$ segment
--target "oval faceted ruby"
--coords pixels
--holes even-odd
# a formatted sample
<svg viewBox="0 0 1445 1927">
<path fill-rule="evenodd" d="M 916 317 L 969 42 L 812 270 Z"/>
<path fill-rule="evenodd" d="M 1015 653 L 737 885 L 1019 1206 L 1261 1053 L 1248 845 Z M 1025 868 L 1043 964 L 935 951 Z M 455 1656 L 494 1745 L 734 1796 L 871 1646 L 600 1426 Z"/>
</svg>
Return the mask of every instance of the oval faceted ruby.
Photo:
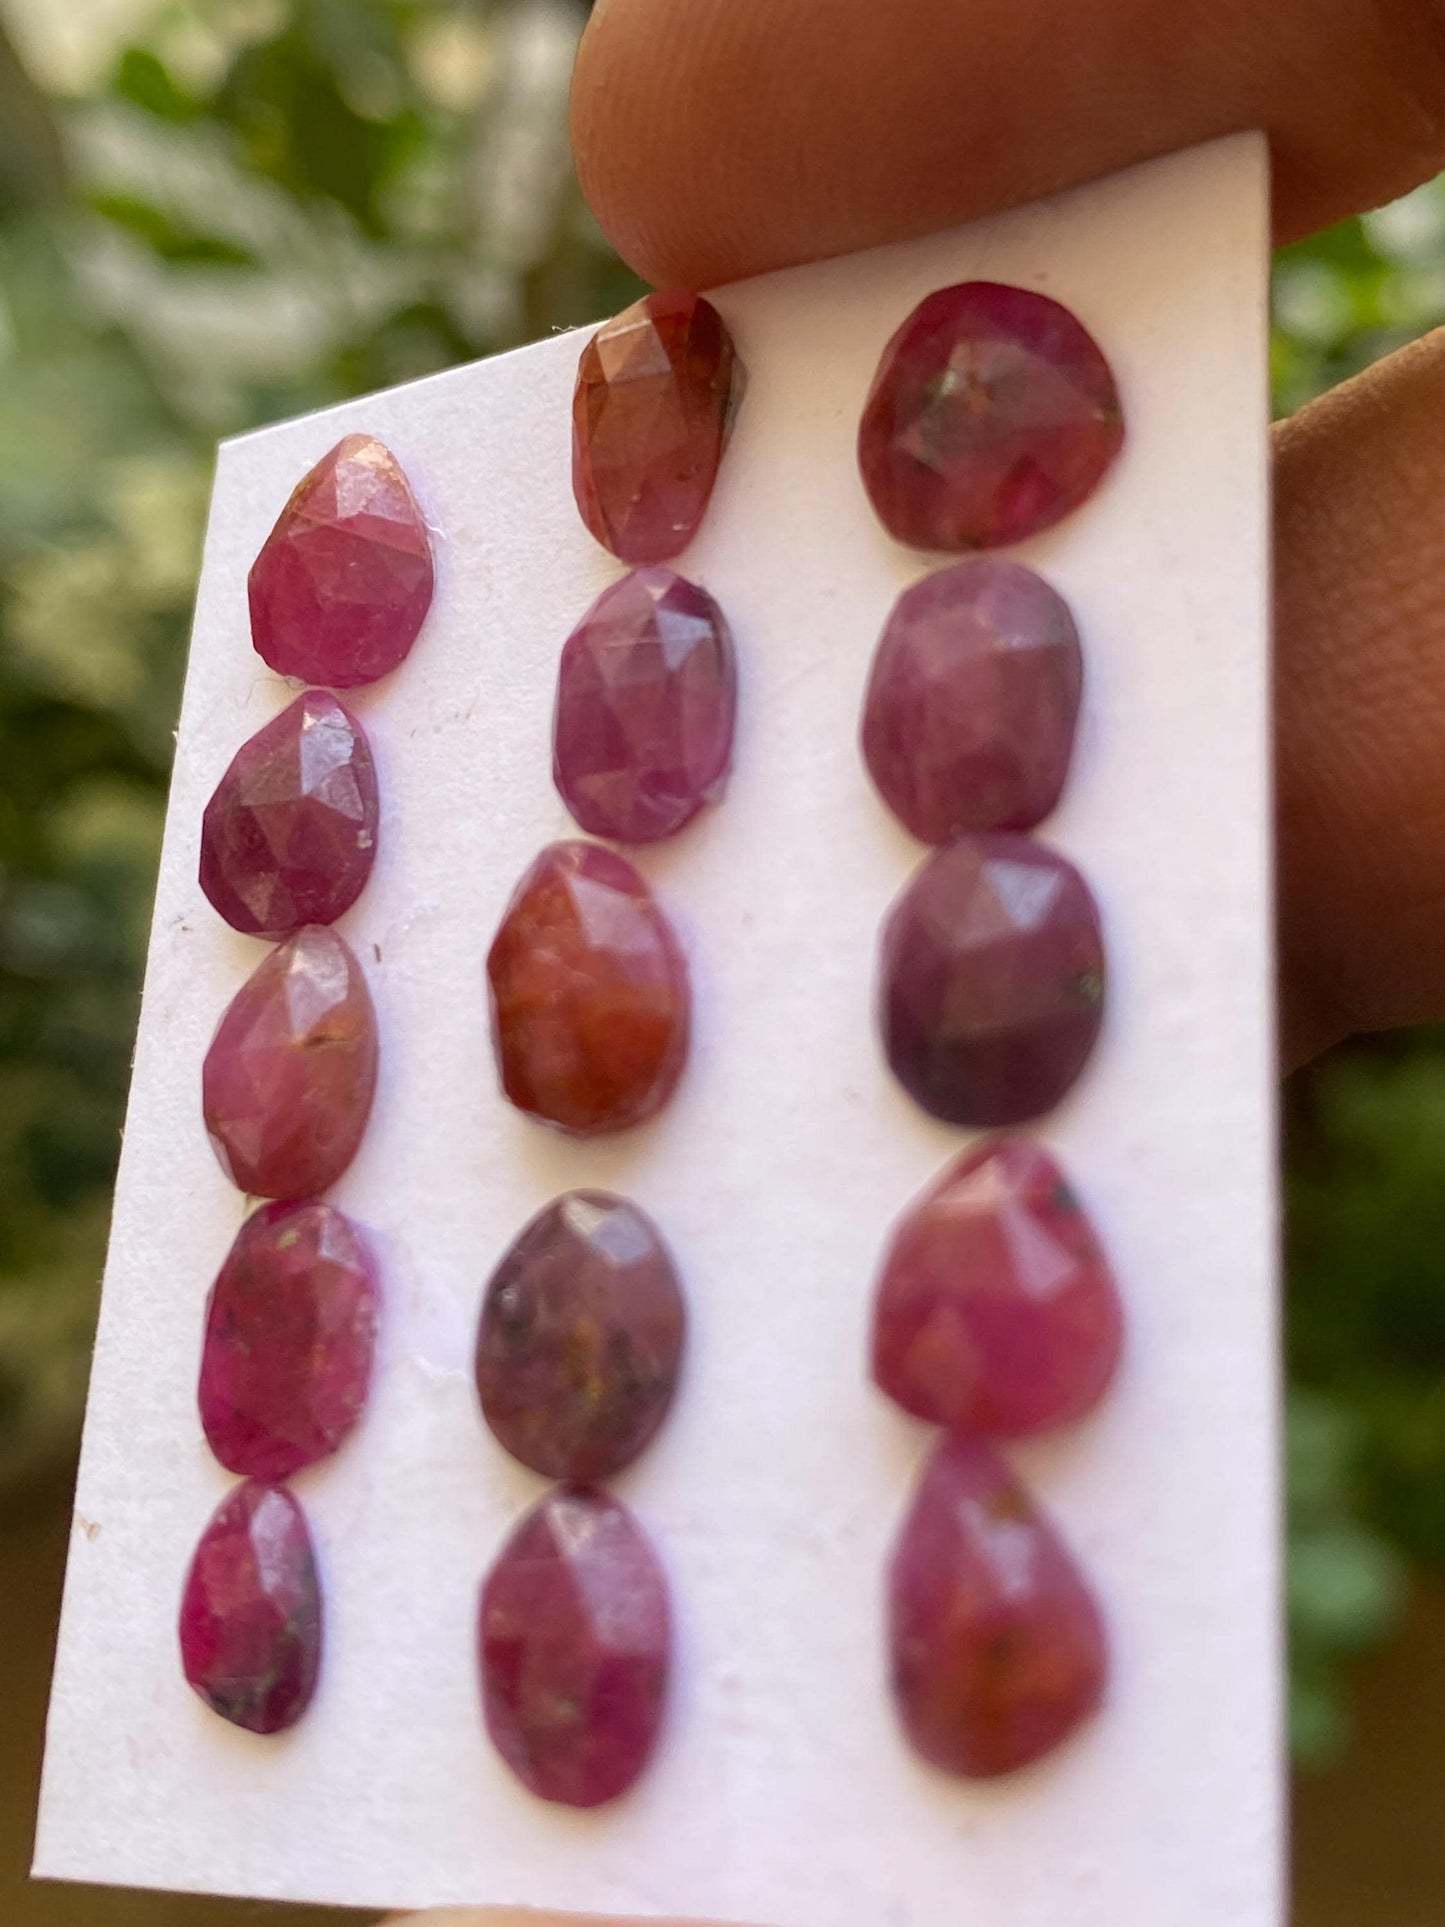
<svg viewBox="0 0 1445 1927">
<path fill-rule="evenodd" d="M 1065 858 L 1022 835 L 998 834 L 964 837 L 928 858 L 888 914 L 882 938 L 880 1018 L 885 1050 L 893 1073 L 924 1109 L 948 1122 L 975 1128 L 1022 1123 L 1053 1108 L 1078 1078 L 1097 1040 L 1104 1010 L 1105 963 L 1098 913 L 1084 879 Z"/>
<path fill-rule="evenodd" d="M 434 570 L 429 533 L 405 476 L 392 453 L 373 436 L 349 434 L 302 479 L 259 553 L 248 578 L 253 645 L 269 666 L 284 675 L 341 689 L 369 683 L 394 670 L 411 650 L 433 598 Z"/>
<path fill-rule="evenodd" d="M 707 593 L 666 569 L 637 570 L 602 593 L 567 640 L 561 659 L 554 722 L 554 780 L 580 828 L 625 843 L 646 843 L 672 835 L 723 793 L 730 764 L 736 705 L 736 667 L 731 639 L 721 612 Z"/>
<path fill-rule="evenodd" d="M 323 1630 L 321 1593 L 310 1532 L 298 1501 L 283 1488 L 251 1481 L 234 1491 L 214 1515 L 197 1547 L 183 1592 L 179 1630 L 184 1677 L 196 1692 L 222 1718 L 256 1733 L 274 1733 L 295 1725 L 311 1702 L 320 1669 Z"/>
<path fill-rule="evenodd" d="M 671 560 L 692 540 L 709 502 L 741 389 L 742 369 L 722 317 L 707 299 L 683 291 L 649 294 L 598 330 L 582 352 L 573 405 L 573 487 L 581 517 L 597 540 L 629 565 Z"/>
<path fill-rule="evenodd" d="M 890 616 L 874 660 L 864 706 L 862 746 L 867 767 L 884 800 L 909 830 L 925 842 L 941 844 L 963 832 L 1031 828 L 1056 806 L 1070 764 L 1082 686 L 1082 655 L 1075 625 L 1062 598 L 1031 570 L 1001 559 L 979 557 L 941 569 L 904 591 Z"/>
<path fill-rule="evenodd" d="M 262 962 L 227 1009 L 204 1061 L 202 1109 L 220 1164 L 243 1193 L 270 1198 L 302 1198 L 326 1189 L 342 1175 L 360 1144 L 374 1096 L 378 1051 L 375 1012 L 364 975 L 347 944 L 329 927 L 306 925 Z"/>
<path fill-rule="evenodd" d="M 588 1136 L 620 1130 L 654 1116 L 672 1093 L 685 1061 L 689 1028 L 690 996 L 686 966 L 675 936 L 641 876 L 627 860 L 600 845 L 569 841 L 546 848 L 520 881 L 487 956 L 494 1043 L 505 1096 L 522 1110 L 575 1135 Z"/>
<path fill-rule="evenodd" d="M 1100 349 L 1076 318 L 1057 302 L 1027 289 L 974 281 L 936 291 L 915 308 L 885 348 L 862 415 L 857 449 L 864 483 L 879 519 L 896 539 L 917 548 L 954 551 L 1015 544 L 1059 521 L 1091 494 L 1122 447 L 1124 429 L 1114 378 Z"/>
<path fill-rule="evenodd" d="M 877 1291 L 871 1361 L 878 1386 L 912 1414 L 951 1429 L 1003 1438 L 1035 1433 L 1077 1420 L 1097 1402 L 1115 1373 L 1121 1347 L 1122 1315 L 1114 1278 L 1084 1211 L 1049 1153 L 1023 1139 L 981 1145 L 958 1159 L 904 1215 L 891 1237 Z"/>
<path fill-rule="evenodd" d="M 1099 1705 L 1107 1677 L 1107 1649 L 1102 1619 L 1088 1587 L 1051 1525 L 991 1447 L 979 1440 L 946 1439 L 930 1460 L 892 1556 L 888 1584 L 889 1636 L 895 1699 L 910 1741 L 923 1758 L 948 1772 L 972 1778 L 994 1777 L 1021 1768 L 1057 1747 Z"/>
<path fill-rule="evenodd" d="M 372 1258 L 356 1228 L 341 1212 L 324 1203 L 271 1203 L 254 1212 L 242 1227 L 213 1286 L 208 1308 L 199 1393 L 202 1425 L 215 1456 L 230 1471 L 248 1477 L 277 1481 L 333 1453 L 354 1427 L 364 1406 L 370 1381 L 378 1318 L 378 1290 Z"/>
<path fill-rule="evenodd" d="M 675 1394 L 684 1340 L 685 1310 L 675 1268 L 657 1229 L 643 1212 L 627 1200 L 599 1191 L 572 1191 L 554 1200 L 525 1227 L 494 1273 L 485 1295 L 476 1356 L 476 1376 L 484 1416 L 503 1446 L 526 1465 L 547 1477 L 588 1482 L 610 1477 L 637 1457 L 660 1426 Z"/>
<path fill-rule="evenodd" d="M 539 1798 L 576 1807 L 592 1807 L 618 1797 L 634 1783 L 653 1751 L 663 1716 L 670 1669 L 671 1625 L 666 1577 L 640 1526 L 623 1506 L 602 1491 L 565 1486 L 548 1493 L 518 1526 L 484 1584 L 480 1614 L 480 1653 L 484 1715 L 491 1738 L 507 1764 Z"/>
<path fill-rule="evenodd" d="M 204 812 L 199 882 L 214 908 L 235 930 L 272 939 L 286 936 L 306 923 L 331 924 L 355 902 L 369 877 L 375 856 L 379 810 L 378 787 L 371 749 L 361 725 L 334 696 L 311 689 L 241 746 Z"/>
</svg>

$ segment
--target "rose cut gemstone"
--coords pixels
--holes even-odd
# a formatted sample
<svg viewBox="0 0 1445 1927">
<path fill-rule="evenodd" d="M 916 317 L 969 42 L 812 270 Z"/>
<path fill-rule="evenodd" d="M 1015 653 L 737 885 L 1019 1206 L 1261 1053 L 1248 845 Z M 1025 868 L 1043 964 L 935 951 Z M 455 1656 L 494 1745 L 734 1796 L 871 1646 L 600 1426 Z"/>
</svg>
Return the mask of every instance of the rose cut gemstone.
<svg viewBox="0 0 1445 1927">
<path fill-rule="evenodd" d="M 680 553 L 698 529 L 710 499 L 741 390 L 743 371 L 723 319 L 709 300 L 687 292 L 651 293 L 597 330 L 582 352 L 573 404 L 573 487 L 579 511 L 592 536 L 622 560 L 632 565 L 665 562 Z"/>
<path fill-rule="evenodd" d="M 184 1587 L 179 1627 L 183 1672 L 189 1685 L 221 1718 L 251 1731 L 270 1735 L 295 1725 L 310 1704 L 318 1678 L 322 1648 L 322 1600 L 310 1532 L 298 1501 L 284 1488 L 252 1481 L 235 1490 L 214 1515 L 198 1546 Z"/>
<path fill-rule="evenodd" d="M 599 1191 L 573 1191 L 553 1201 L 527 1225 L 499 1265 L 485 1295 L 476 1359 L 477 1384 L 486 1421 L 503 1446 L 525 1465 L 549 1478 L 588 1482 L 609 1478 L 637 1457 L 662 1423 L 676 1390 L 685 1330 L 684 1304 L 674 1265 L 654 1224 L 630 1201 Z"/>
<path fill-rule="evenodd" d="M 626 1509 L 603 1491 L 562 1486 L 548 1493 L 517 1527 L 483 1586 L 480 1615 L 480 1651 L 484 1716 L 491 1738 L 507 1764 L 539 1798 L 574 1807 L 593 1807 L 620 1796 L 634 1783 L 653 1751 L 664 1711 L 670 1670 L 671 1618 L 666 1578 L 644 1532 Z"/>
<path fill-rule="evenodd" d="M 422 514 L 395 456 L 374 436 L 349 434 L 301 480 L 249 572 L 249 600 L 254 646 L 264 661 L 280 674 L 341 689 L 373 682 L 396 668 L 410 652 L 431 603 L 435 581 L 431 544 Z"/>
<path fill-rule="evenodd" d="M 889 1635 L 895 1700 L 910 1741 L 922 1757 L 947 1772 L 971 1778 L 995 1777 L 1023 1767 L 1053 1750 L 1099 1706 L 1107 1678 L 1107 1647 L 1100 1612 L 1073 1559 L 1025 1489 L 984 1441 L 951 1437 L 932 1456 L 893 1553 L 888 1582 Z"/>
<path fill-rule="evenodd" d="M 275 1482 L 332 1454 L 355 1426 L 365 1402 L 370 1381 L 378 1318 L 378 1288 L 372 1259 L 358 1231 L 341 1212 L 322 1202 L 266 1204 L 245 1221 L 213 1286 L 208 1307 L 199 1394 L 200 1415 L 207 1440 L 220 1464 L 242 1476 Z"/>
<path fill-rule="evenodd" d="M 332 929 L 307 925 L 265 958 L 226 1010 L 203 1065 L 203 1112 L 221 1166 L 244 1194 L 273 1198 L 304 1198 L 327 1188 L 343 1174 L 360 1144 L 374 1096 L 378 1053 L 375 1012 L 364 975 L 349 947 Z"/>
<path fill-rule="evenodd" d="M 568 639 L 561 656 L 554 721 L 554 781 L 578 826 L 595 835 L 626 843 L 647 843 L 672 835 L 723 793 L 730 764 L 736 705 L 736 667 L 731 639 L 721 611 L 706 592 L 664 568 L 637 570 L 601 594 Z"/>
<path fill-rule="evenodd" d="M 518 884 L 489 952 L 488 966 L 494 1044 L 504 1093 L 519 1109 L 574 1135 L 589 1136 L 621 1130 L 655 1116 L 671 1095 L 686 1059 L 691 998 L 686 966 L 675 936 L 642 877 L 627 860 L 600 845 L 565 841 L 545 849 Z"/>
<path fill-rule="evenodd" d="M 1122 447 L 1124 428 L 1115 382 L 1103 353 L 1075 317 L 1057 302 L 1027 289 L 974 281 L 933 292 L 914 310 L 887 344 L 865 405 L 857 444 L 863 481 L 879 519 L 897 540 L 918 548 L 953 552 L 1018 543 L 1058 522 L 1091 494 Z"/>
<path fill-rule="evenodd" d="M 1022 1123 L 1051 1109 L 1074 1084 L 1092 1051 L 1102 1023 L 1105 979 L 1104 949 L 1097 910 L 1084 879 L 1067 859 L 1020 834 L 967 836 L 936 852 L 918 870 L 888 915 L 882 938 L 880 1017 L 885 1053 L 896 1077 L 925 1110 L 949 1123 L 985 1129 Z"/>
<path fill-rule="evenodd" d="M 910 1413 L 951 1430 L 1004 1438 L 1032 1434 L 1075 1421 L 1096 1404 L 1115 1373 L 1121 1347 L 1122 1313 L 1112 1273 L 1080 1204 L 1049 1153 L 1020 1138 L 983 1145 L 956 1160 L 933 1187 L 907 1211 L 890 1239 L 876 1298 L 872 1348 L 873 1375 L 880 1388 Z"/>
<path fill-rule="evenodd" d="M 1053 809 L 1061 793 L 1072 753 L 1082 686 L 1082 656 L 1076 627 L 1062 598 L 1038 576 L 1016 562 L 978 557 L 936 571 L 902 593 L 887 623 L 873 664 L 863 712 L 862 747 L 867 767 L 882 797 L 907 829 L 926 843 L 943 844 L 963 832 L 1031 828 Z"/>
<path fill-rule="evenodd" d="M 204 812 L 199 879 L 208 900 L 229 925 L 246 934 L 279 939 L 308 923 L 331 924 L 357 900 L 370 874 L 375 855 L 379 810 L 378 787 L 371 749 L 360 724 L 334 696 L 314 689 L 305 693 L 243 745 L 232 761 Z"/>
</svg>

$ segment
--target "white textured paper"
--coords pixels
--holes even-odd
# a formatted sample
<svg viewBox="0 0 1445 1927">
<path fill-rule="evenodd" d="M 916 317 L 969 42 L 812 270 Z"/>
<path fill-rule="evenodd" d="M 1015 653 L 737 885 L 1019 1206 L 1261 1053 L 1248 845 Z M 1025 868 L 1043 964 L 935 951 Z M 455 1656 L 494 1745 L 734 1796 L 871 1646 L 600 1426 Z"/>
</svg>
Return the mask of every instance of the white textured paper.
<svg viewBox="0 0 1445 1927">
<path fill-rule="evenodd" d="M 184 706 L 91 1396 L 49 1735 L 37 1868 L 44 1876 L 379 1906 L 479 1902 L 814 1927 L 1270 1927 L 1279 1903 L 1275 1221 L 1265 524 L 1265 194 L 1263 144 L 1243 136 L 957 232 L 734 286 L 719 296 L 751 381 L 705 528 L 680 565 L 715 593 L 736 631 L 743 687 L 734 779 L 724 805 L 640 862 L 681 930 L 696 981 L 696 1048 L 678 1096 L 654 1125 L 609 1142 L 562 1142 L 499 1099 L 488 1036 L 482 959 L 512 887 L 540 846 L 571 828 L 550 783 L 549 716 L 561 641 L 618 567 L 582 530 L 569 491 L 569 403 L 581 335 L 558 339 L 228 444 L 221 453 Z M 1077 311 L 1116 369 L 1129 427 L 1126 454 L 1094 500 L 1021 553 L 1070 599 L 1086 646 L 1086 704 L 1066 802 L 1042 833 L 1082 865 L 1103 905 L 1111 999 L 1099 1053 L 1041 1135 L 1071 1172 L 1115 1260 L 1130 1321 L 1126 1367 L 1105 1408 L 1071 1434 L 1014 1455 L 1094 1578 L 1114 1634 L 1115 1676 L 1102 1717 L 1052 1759 L 1004 1783 L 971 1787 L 926 1771 L 903 1746 L 888 1699 L 880 1576 L 928 1434 L 869 1389 L 864 1361 L 874 1262 L 890 1220 L 965 1139 L 924 1117 L 888 1078 L 871 1017 L 878 923 L 921 855 L 873 797 L 854 745 L 868 660 L 891 601 L 935 562 L 892 545 L 868 510 L 853 452 L 861 403 L 884 341 L 926 292 L 974 276 L 1037 286 Z M 243 1215 L 200 1126 L 199 1067 L 214 1025 L 264 948 L 225 929 L 195 883 L 202 808 L 235 749 L 289 698 L 250 650 L 244 578 L 288 491 L 349 430 L 374 431 L 399 454 L 436 535 L 439 593 L 410 661 L 355 701 L 376 745 L 384 813 L 375 877 L 341 927 L 366 964 L 380 1015 L 384 1070 L 366 1143 L 334 1197 L 374 1231 L 385 1269 L 386 1323 L 372 1405 L 342 1454 L 294 1481 L 316 1529 L 329 1614 L 322 1690 L 293 1735 L 263 1740 L 224 1726 L 183 1685 L 175 1647 L 178 1592 L 195 1540 L 231 1482 L 208 1456 L 194 1408 L 205 1292 Z M 473 1629 L 480 1576 L 540 1482 L 508 1459 L 480 1423 L 469 1363 L 482 1289 L 494 1263 L 534 1209 L 574 1184 L 619 1188 L 655 1214 L 681 1261 L 693 1322 L 687 1375 L 672 1419 L 618 1488 L 653 1533 L 675 1584 L 680 1660 L 662 1749 L 633 1794 L 583 1815 L 533 1800 L 490 1751 L 479 1716 Z"/>
</svg>

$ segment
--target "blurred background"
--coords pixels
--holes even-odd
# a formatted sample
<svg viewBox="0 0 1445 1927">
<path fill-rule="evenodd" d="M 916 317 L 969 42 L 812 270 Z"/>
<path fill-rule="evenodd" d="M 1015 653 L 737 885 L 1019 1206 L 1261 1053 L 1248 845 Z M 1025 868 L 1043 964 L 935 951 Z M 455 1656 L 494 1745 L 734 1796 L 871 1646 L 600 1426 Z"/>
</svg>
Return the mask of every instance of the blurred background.
<svg viewBox="0 0 1445 1927">
<path fill-rule="evenodd" d="M 568 166 L 564 102 L 580 0 L 0 0 L 0 1711 L 0 1920 L 13 1927 L 207 1927 L 316 1919 L 297 1910 L 27 1886 L 25 1873 L 74 1457 L 212 451 L 217 438 L 613 312 L 637 292 L 583 208 Z M 1430 1927 L 1445 1920 L 1445 1840 L 1435 1788 L 1445 1785 L 1445 1031 L 1342 1048 L 1295 1079 L 1287 1095 L 1289 1214 L 1289 1570 L 1298 1927 Z M 1445 317 L 1445 183 L 1280 256 L 1273 377 L 1281 413 Z"/>
</svg>

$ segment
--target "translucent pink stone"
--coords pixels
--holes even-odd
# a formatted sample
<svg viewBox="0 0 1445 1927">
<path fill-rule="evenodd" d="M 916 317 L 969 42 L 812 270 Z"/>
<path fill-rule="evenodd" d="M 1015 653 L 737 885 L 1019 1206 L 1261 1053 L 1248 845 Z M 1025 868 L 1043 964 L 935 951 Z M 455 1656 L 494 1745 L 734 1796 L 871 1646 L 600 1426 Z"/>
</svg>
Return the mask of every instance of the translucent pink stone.
<svg viewBox="0 0 1445 1927">
<path fill-rule="evenodd" d="M 950 1429 L 1006 1438 L 1035 1433 L 1075 1421 L 1096 1403 L 1114 1375 L 1122 1342 L 1122 1313 L 1112 1273 L 1080 1204 L 1048 1152 L 1019 1138 L 985 1144 L 961 1156 L 905 1214 L 890 1238 L 876 1297 L 872 1352 L 873 1375 L 880 1388 L 911 1413 Z"/>
<path fill-rule="evenodd" d="M 1124 430 L 1114 378 L 1097 344 L 1069 311 L 1048 297 L 1016 287 L 976 281 L 935 291 L 914 310 L 886 346 L 865 405 L 857 444 L 863 480 L 878 517 L 894 538 L 917 548 L 951 551 L 1015 544 L 1057 522 L 1090 496 L 1122 446 Z"/>
<path fill-rule="evenodd" d="M 355 433 L 345 438 L 299 483 L 252 567 L 248 585 L 253 641 L 260 656 L 280 674 L 343 689 L 375 681 L 397 667 L 411 650 L 433 598 L 434 571 L 430 540 L 419 508 L 395 456 L 375 437 Z"/>
<path fill-rule="evenodd" d="M 1048 1521 L 990 1446 L 980 1440 L 946 1439 L 931 1459 L 894 1551 L 889 1576 L 889 1635 L 895 1699 L 908 1737 L 923 1758 L 950 1773 L 977 1779 L 1002 1775 L 1034 1762 L 1060 1744 L 1099 1706 L 1108 1673 L 1105 1633 L 1098 1608 L 1071 1557 Z"/>
<path fill-rule="evenodd" d="M 723 791 L 730 766 L 736 704 L 736 666 L 730 635 L 719 608 L 706 592 L 664 568 L 636 571 L 601 594 L 568 639 L 562 654 L 554 720 L 554 781 L 574 819 L 587 832 L 625 843 L 649 843 L 674 834 Z"/>
<path fill-rule="evenodd" d="M 228 1471 L 274 1482 L 333 1453 L 357 1423 L 369 1388 L 378 1318 L 378 1288 L 371 1256 L 352 1222 L 328 1204 L 268 1203 L 244 1223 L 213 1286 L 208 1308 L 199 1393 L 201 1421 L 214 1455 Z"/>
<path fill-rule="evenodd" d="M 579 511 L 592 536 L 628 564 L 658 563 L 675 557 L 694 536 L 709 502 L 741 389 L 742 369 L 721 316 L 706 298 L 682 291 L 650 294 L 599 329 L 582 352 L 573 405 L 573 488 Z"/>
<path fill-rule="evenodd" d="M 238 1188 L 250 1195 L 274 1198 L 303 1198 L 330 1187 L 351 1162 L 363 1135 L 375 1090 L 378 1050 L 375 1012 L 363 973 L 347 944 L 329 927 L 307 925 L 263 961 L 227 1009 L 203 1065 L 203 1110 L 208 1131 L 221 1164 Z"/>
<path fill-rule="evenodd" d="M 963 832 L 1031 828 L 1056 806 L 1070 763 L 1082 685 L 1082 658 L 1078 635 L 1066 604 L 1042 579 L 1018 563 L 979 557 L 936 571 L 905 591 L 894 607 L 875 656 L 864 706 L 862 746 L 867 767 L 885 801 L 908 829 L 925 842 L 940 844 Z"/>
<path fill-rule="evenodd" d="M 369 877 L 375 855 L 379 808 L 377 780 L 370 746 L 360 724 L 332 694 L 312 689 L 300 697 L 238 750 L 204 812 L 200 863 L 200 884 L 215 909 L 233 927 L 245 933 L 277 939 L 308 923 L 331 924 L 355 902 Z"/>
<path fill-rule="evenodd" d="M 670 1666 L 671 1626 L 666 1579 L 651 1547 L 632 1514 L 603 1491 L 565 1486 L 551 1490 L 520 1523 L 484 1584 L 479 1616 L 483 1710 L 491 1738 L 508 1766 L 542 1800 L 589 1808 L 616 1798 L 632 1786 L 654 1749 L 665 1706 Z"/>
<path fill-rule="evenodd" d="M 1035 1118 L 1052 1108 L 1073 1085 L 1092 1052 L 1102 1022 L 1105 980 L 1104 951 L 1097 910 L 1084 879 L 1065 858 L 1022 835 L 997 834 L 964 837 L 929 857 L 888 914 L 882 938 L 880 1020 L 886 1056 L 897 1078 L 924 1109 L 947 1122 L 974 1127 L 1003 1127 Z"/>
<path fill-rule="evenodd" d="M 183 1674 L 196 1693 L 222 1718 L 257 1733 L 274 1733 L 293 1726 L 308 1709 L 316 1685 L 322 1653 L 322 1601 L 311 1536 L 300 1506 L 286 1489 L 251 1481 L 235 1490 L 212 1518 L 198 1546 L 184 1587 L 179 1626 Z"/>
<path fill-rule="evenodd" d="M 517 1459 L 547 1477 L 591 1482 L 612 1476 L 639 1455 L 664 1419 L 677 1387 L 685 1329 L 684 1304 L 673 1262 L 654 1224 L 635 1204 L 602 1191 L 573 1191 L 554 1200 L 526 1226 L 494 1272 L 485 1296 L 476 1356 L 477 1383 L 484 1415 L 497 1438 Z"/>
</svg>

